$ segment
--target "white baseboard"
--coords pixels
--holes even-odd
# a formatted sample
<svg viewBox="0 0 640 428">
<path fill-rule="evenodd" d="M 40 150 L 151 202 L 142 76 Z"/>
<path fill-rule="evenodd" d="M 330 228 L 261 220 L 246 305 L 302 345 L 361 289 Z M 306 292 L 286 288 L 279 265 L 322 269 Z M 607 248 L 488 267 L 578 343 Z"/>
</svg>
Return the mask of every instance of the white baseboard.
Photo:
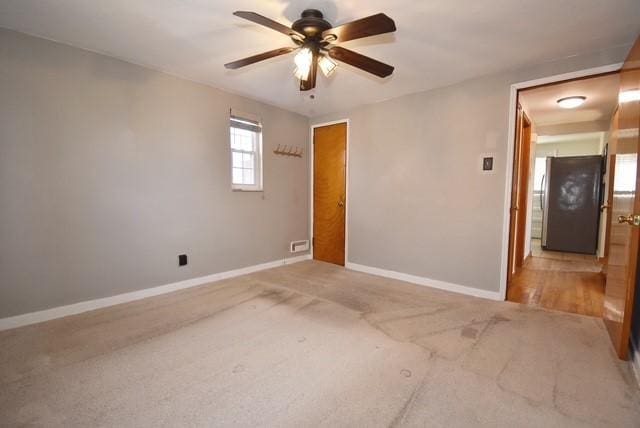
<svg viewBox="0 0 640 428">
<path fill-rule="evenodd" d="M 131 292 L 108 297 L 53 308 L 44 310 L 0 319 L 0 331 L 37 323 L 106 307 L 172 292 L 250 273 L 311 259 L 311 254 L 278 260 L 209 275 Z"/>
<path fill-rule="evenodd" d="M 640 349 L 637 344 L 636 344 L 632 337 L 631 342 L 631 347 L 630 352 L 631 350 L 630 361 L 631 367 L 634 374 L 639 387 L 640 387 Z"/>
<path fill-rule="evenodd" d="M 496 291 L 489 291 L 428 278 L 394 271 L 388 270 L 347 262 L 345 267 L 349 269 L 375 275 L 399 280 L 415 284 L 466 295 L 499 301 L 503 299 L 500 292 Z"/>
</svg>

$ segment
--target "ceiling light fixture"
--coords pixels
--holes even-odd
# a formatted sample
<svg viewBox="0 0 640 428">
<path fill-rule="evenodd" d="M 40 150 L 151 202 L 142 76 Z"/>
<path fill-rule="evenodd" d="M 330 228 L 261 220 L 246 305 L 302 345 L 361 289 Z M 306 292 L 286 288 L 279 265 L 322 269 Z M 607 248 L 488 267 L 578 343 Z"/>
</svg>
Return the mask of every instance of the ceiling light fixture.
<svg viewBox="0 0 640 428">
<path fill-rule="evenodd" d="M 325 76 L 326 77 L 328 77 L 333 74 L 337 66 L 337 63 L 325 56 L 322 56 L 318 61 L 318 65 Z"/>
<path fill-rule="evenodd" d="M 299 80 L 299 87 L 301 91 L 308 91 L 315 88 L 318 67 L 327 77 L 334 72 L 336 65 L 335 61 L 346 63 L 354 67 L 384 79 L 393 73 L 394 67 L 337 45 L 343 42 L 394 32 L 396 28 L 394 21 L 382 12 L 334 27 L 325 19 L 321 11 L 314 9 L 305 9 L 300 16 L 290 27 L 253 12 L 245 11 L 235 11 L 234 15 L 276 31 L 289 37 L 296 46 L 290 46 L 265 52 L 225 64 L 226 69 L 236 69 L 295 51 L 300 49 L 295 58 L 296 67 L 294 73 Z"/>
<path fill-rule="evenodd" d="M 640 101 L 640 89 L 633 89 L 635 90 L 630 90 L 624 91 L 619 93 L 619 103 L 623 103 L 635 101 Z"/>
<path fill-rule="evenodd" d="M 309 47 L 303 47 L 300 52 L 295 55 L 294 60 L 296 67 L 294 71 L 295 76 L 301 80 L 306 80 L 309 76 L 313 62 L 313 53 Z"/>
<path fill-rule="evenodd" d="M 568 97 L 562 98 L 557 100 L 558 105 L 563 108 L 568 109 L 570 109 L 578 107 L 584 103 L 586 99 L 586 97 L 582 96 L 570 96 L 572 97 Z"/>
</svg>

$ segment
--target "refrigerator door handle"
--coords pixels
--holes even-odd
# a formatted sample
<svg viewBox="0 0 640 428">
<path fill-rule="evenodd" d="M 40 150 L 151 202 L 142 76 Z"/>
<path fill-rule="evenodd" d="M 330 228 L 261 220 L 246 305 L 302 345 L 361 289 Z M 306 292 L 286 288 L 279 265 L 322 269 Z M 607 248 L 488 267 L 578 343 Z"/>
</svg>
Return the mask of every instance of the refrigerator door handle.
<svg viewBox="0 0 640 428">
<path fill-rule="evenodd" d="M 546 190 L 545 187 L 544 187 L 546 174 L 544 174 L 542 175 L 541 184 L 540 203 L 541 209 L 544 213 L 544 198 L 546 194 Z"/>
</svg>

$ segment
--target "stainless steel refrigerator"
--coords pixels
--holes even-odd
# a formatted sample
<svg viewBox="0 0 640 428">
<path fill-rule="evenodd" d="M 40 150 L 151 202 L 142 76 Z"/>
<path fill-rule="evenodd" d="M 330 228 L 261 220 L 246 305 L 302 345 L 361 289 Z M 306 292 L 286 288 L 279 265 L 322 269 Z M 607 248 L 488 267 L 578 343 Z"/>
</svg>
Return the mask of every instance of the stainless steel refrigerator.
<svg viewBox="0 0 640 428">
<path fill-rule="evenodd" d="M 595 254 L 597 250 L 602 184 L 602 156 L 579 156 L 577 157 L 547 157 L 546 162 L 546 170 L 541 198 L 543 214 L 542 223 L 542 247 L 546 250 L 591 254 Z"/>
</svg>

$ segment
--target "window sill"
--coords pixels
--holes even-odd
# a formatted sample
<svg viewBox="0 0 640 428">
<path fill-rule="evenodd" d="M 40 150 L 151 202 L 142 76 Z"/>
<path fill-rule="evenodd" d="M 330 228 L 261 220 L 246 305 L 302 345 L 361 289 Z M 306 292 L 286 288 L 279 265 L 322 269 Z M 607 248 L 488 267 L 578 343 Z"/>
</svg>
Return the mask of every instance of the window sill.
<svg viewBox="0 0 640 428">
<path fill-rule="evenodd" d="M 265 191 L 261 188 L 232 188 L 232 192 L 247 192 L 258 193 L 263 192 Z"/>
</svg>

